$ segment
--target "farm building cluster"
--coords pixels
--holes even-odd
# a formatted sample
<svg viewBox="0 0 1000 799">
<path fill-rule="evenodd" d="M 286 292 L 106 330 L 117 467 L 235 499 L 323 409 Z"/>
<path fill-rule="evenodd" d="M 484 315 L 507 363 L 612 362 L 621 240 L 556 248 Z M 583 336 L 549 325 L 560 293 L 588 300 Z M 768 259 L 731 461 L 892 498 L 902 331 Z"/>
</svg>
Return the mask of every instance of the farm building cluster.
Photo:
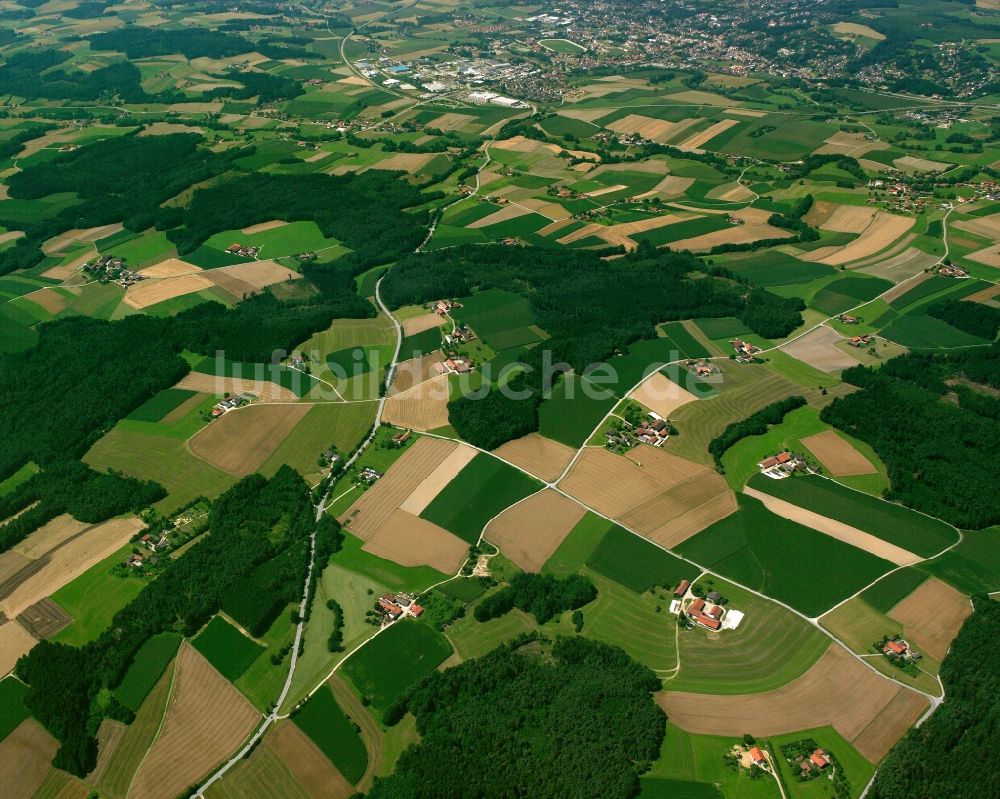
<svg viewBox="0 0 1000 799">
<path fill-rule="evenodd" d="M 250 404 L 257 396 L 250 393 L 243 393 L 237 395 L 225 398 L 217 403 L 213 408 L 210 414 L 213 419 L 217 418 L 234 409 Z"/>
<path fill-rule="evenodd" d="M 434 369 L 436 373 L 440 375 L 447 374 L 466 374 L 472 371 L 473 368 L 471 360 L 465 356 L 456 355 L 434 364 Z"/>
<path fill-rule="evenodd" d="M 414 600 L 416 599 L 412 594 L 404 593 L 387 593 L 379 597 L 375 604 L 375 614 L 381 617 L 382 623 L 389 623 L 405 616 L 420 617 L 425 610 Z"/>
<path fill-rule="evenodd" d="M 699 596 L 700 590 L 697 586 L 693 587 L 687 579 L 680 582 L 674 591 L 674 597 L 670 606 L 670 612 L 687 620 L 689 629 L 697 626 L 713 632 L 725 629 L 736 629 L 745 616 L 741 611 L 726 608 L 722 595 L 716 590 L 710 591 L 703 596 Z"/>
<path fill-rule="evenodd" d="M 969 278 L 968 272 L 964 269 L 953 264 L 944 264 L 938 269 L 937 274 L 944 277 L 950 277 L 960 279 L 965 279 Z"/>
<path fill-rule="evenodd" d="M 447 345 L 452 346 L 470 342 L 476 339 L 477 337 L 473 330 L 465 324 L 458 324 L 453 328 L 452 332 L 444 336 L 444 340 Z"/>
<path fill-rule="evenodd" d="M 259 253 L 259 248 L 251 246 L 246 246 L 239 243 L 234 243 L 226 248 L 226 252 L 232 255 L 249 258 L 256 258 Z"/>
<path fill-rule="evenodd" d="M 85 272 L 102 283 L 112 282 L 124 288 L 131 286 L 145 279 L 145 276 L 129 269 L 122 258 L 114 256 L 102 256 L 82 266 Z"/>
<path fill-rule="evenodd" d="M 463 307 L 461 303 L 451 299 L 443 299 L 429 304 L 429 306 L 438 316 L 445 316 L 453 309 Z"/>
<path fill-rule="evenodd" d="M 875 342 L 875 337 L 869 334 L 864 334 L 862 335 L 854 336 L 848 339 L 848 345 L 859 348 L 864 346 L 873 345 Z"/>
<path fill-rule="evenodd" d="M 915 662 L 921 659 L 922 655 L 911 647 L 905 639 L 898 637 L 887 638 L 878 645 L 884 655 L 889 658 L 907 662 Z"/>
<path fill-rule="evenodd" d="M 773 479 L 783 479 L 790 476 L 796 472 L 808 470 L 808 466 L 803 456 L 787 451 L 782 451 L 757 463 L 757 467 L 761 474 Z"/>
<path fill-rule="evenodd" d="M 735 352 L 735 360 L 740 363 L 753 363 L 757 355 L 762 352 L 761 348 L 755 345 L 737 338 L 730 342 Z"/>
</svg>

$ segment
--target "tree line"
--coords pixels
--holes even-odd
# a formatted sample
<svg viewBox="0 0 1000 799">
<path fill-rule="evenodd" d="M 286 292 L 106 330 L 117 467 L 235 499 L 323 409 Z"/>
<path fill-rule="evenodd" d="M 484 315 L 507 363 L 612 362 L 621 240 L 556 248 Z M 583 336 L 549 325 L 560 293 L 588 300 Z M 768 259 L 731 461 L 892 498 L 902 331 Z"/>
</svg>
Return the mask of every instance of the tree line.
<svg viewBox="0 0 1000 799">
<path fill-rule="evenodd" d="M 590 578 L 580 575 L 573 575 L 563 578 L 533 573 L 519 573 L 499 590 L 484 597 L 475 608 L 474 615 L 477 621 L 482 622 L 501 617 L 515 608 L 532 614 L 540 625 L 568 610 L 574 610 L 594 600 L 597 595 L 597 590 Z"/>
<path fill-rule="evenodd" d="M 742 420 L 728 425 L 721 434 L 709 441 L 708 450 L 713 457 L 717 470 L 724 471 L 722 458 L 727 451 L 741 440 L 747 437 L 765 434 L 771 426 L 780 424 L 788 413 L 807 404 L 805 398 L 800 395 L 796 395 L 772 403 Z"/>
</svg>

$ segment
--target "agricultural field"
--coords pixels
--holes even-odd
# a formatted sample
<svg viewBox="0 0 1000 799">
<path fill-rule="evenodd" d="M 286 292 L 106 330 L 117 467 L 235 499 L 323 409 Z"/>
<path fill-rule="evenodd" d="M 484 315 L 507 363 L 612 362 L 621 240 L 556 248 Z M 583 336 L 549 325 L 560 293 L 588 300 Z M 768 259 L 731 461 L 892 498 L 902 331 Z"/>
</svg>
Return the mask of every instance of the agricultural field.
<svg viewBox="0 0 1000 799">
<path fill-rule="evenodd" d="M 322 685 L 318 691 L 304 703 L 294 716 L 294 722 L 323 752 L 350 783 L 358 783 L 368 767 L 368 757 L 363 743 L 351 720 L 337 703 L 329 686 Z"/>
<path fill-rule="evenodd" d="M 264 648 L 243 633 L 221 616 L 215 616 L 209 623 L 191 642 L 192 646 L 200 652 L 221 674 L 232 682 L 237 680 L 263 652 Z"/>
</svg>

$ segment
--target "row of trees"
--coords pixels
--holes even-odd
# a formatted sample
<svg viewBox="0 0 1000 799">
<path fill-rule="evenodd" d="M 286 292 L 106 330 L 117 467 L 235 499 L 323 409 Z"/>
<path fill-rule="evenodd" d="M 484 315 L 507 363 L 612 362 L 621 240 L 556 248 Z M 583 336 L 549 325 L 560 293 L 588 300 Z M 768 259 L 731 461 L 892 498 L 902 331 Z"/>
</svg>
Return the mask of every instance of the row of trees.
<svg viewBox="0 0 1000 799">
<path fill-rule="evenodd" d="M 557 578 L 552 575 L 542 575 L 534 573 L 518 573 L 500 590 L 485 597 L 475 608 L 474 615 L 477 621 L 482 622 L 501 617 L 515 608 L 532 614 L 539 624 L 543 624 L 567 610 L 574 610 L 594 600 L 597 595 L 597 589 L 589 578 L 579 575 L 572 575 L 566 578 Z"/>
<path fill-rule="evenodd" d="M 962 527 L 977 529 L 1000 523 L 1000 495 L 996 490 L 993 471 L 988 466 L 1000 449 L 1000 423 L 996 418 L 990 390 L 1000 389 L 1000 344 L 945 354 L 912 353 L 889 360 L 878 371 L 860 366 L 843 371 L 844 381 L 863 389 L 835 400 L 821 412 L 821 419 L 870 444 L 887 466 L 891 485 L 887 497 Z M 960 405 L 942 401 L 956 378 L 970 384 L 959 396 Z"/>
<path fill-rule="evenodd" d="M 1000 310 L 978 302 L 968 302 L 951 299 L 942 299 L 928 306 L 927 313 L 931 316 L 937 318 L 965 332 L 989 341 L 995 340 L 1000 326 Z"/>
<path fill-rule="evenodd" d="M 723 472 L 722 458 L 726 451 L 745 437 L 765 434 L 771 426 L 780 424 L 788 413 L 807 404 L 804 397 L 797 395 L 770 404 L 740 421 L 729 424 L 720 435 L 709 442 L 708 451 L 712 455 L 718 470 Z"/>
<path fill-rule="evenodd" d="M 269 481 L 258 475 L 246 477 L 218 498 L 210 513 L 210 532 L 179 559 L 170 559 L 157 579 L 147 584 L 136 598 L 115 615 L 109 627 L 95 640 L 79 648 L 43 640 L 18 662 L 15 672 L 30 687 L 25 701 L 32 713 L 61 743 L 53 764 L 81 777 L 90 772 L 96 763 L 96 733 L 103 718 L 109 716 L 128 721 L 128 714 L 108 699 L 108 690 L 118 685 L 142 644 L 158 632 L 175 631 L 191 636 L 223 607 L 242 619 L 276 600 L 294 595 L 304 584 L 307 561 L 301 556 L 313 526 L 313 510 L 309 488 L 293 470 L 283 466 Z M 249 580 L 263 596 L 251 597 L 245 587 Z M 241 611 L 241 602 L 254 602 L 249 612 Z M 274 579 L 270 582 L 255 578 L 265 572 Z"/>
<path fill-rule="evenodd" d="M 368 795 L 373 799 L 520 796 L 547 799 L 570 797 L 596 797 L 622 799 L 639 795 L 639 777 L 659 755 L 666 719 L 651 697 L 661 684 L 651 670 L 632 661 L 622 650 L 579 637 L 562 637 L 551 645 L 527 636 L 500 647 L 485 656 L 428 676 L 386 712 L 387 724 L 397 723 L 407 711 L 414 713 L 421 742 L 403 751 L 392 777 L 377 778 Z"/>
</svg>

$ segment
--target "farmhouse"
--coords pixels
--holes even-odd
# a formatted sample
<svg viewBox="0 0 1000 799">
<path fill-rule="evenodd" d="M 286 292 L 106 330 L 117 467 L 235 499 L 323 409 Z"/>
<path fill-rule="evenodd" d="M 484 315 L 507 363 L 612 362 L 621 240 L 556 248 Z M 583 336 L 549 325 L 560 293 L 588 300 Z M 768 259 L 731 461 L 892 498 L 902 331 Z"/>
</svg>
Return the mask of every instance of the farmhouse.
<svg viewBox="0 0 1000 799">
<path fill-rule="evenodd" d="M 803 457 L 787 451 L 783 451 L 774 456 L 769 457 L 758 463 L 757 466 L 761 474 L 773 479 L 784 479 L 796 471 L 807 469 L 807 465 Z"/>
<path fill-rule="evenodd" d="M 455 356 L 434 364 L 434 370 L 439 374 L 447 374 L 451 373 L 464 374 L 468 373 L 472 371 L 472 363 L 466 356 Z"/>
<path fill-rule="evenodd" d="M 671 431 L 670 425 L 661 417 L 654 413 L 649 413 L 651 420 L 644 420 L 635 430 L 635 435 L 640 442 L 659 447 L 669 438 Z"/>
<path fill-rule="evenodd" d="M 737 338 L 731 341 L 736 354 L 736 361 L 742 363 L 749 363 L 754 361 L 756 355 L 762 351 L 761 348 Z"/>
<path fill-rule="evenodd" d="M 452 332 L 444 336 L 446 344 L 454 346 L 455 345 L 468 342 L 476 339 L 477 337 L 473 330 L 464 324 L 456 326 Z"/>
<path fill-rule="evenodd" d="M 411 435 L 410 431 L 404 431 L 394 435 L 391 440 L 391 443 L 396 447 L 402 447 L 410 439 Z"/>
<path fill-rule="evenodd" d="M 873 337 L 868 334 L 858 336 L 854 336 L 847 341 L 852 347 L 861 347 L 873 343 Z"/>
<path fill-rule="evenodd" d="M 754 764 L 760 767 L 767 767 L 767 760 L 762 750 L 757 746 L 755 746 L 750 749 L 750 757 Z"/>
<path fill-rule="evenodd" d="M 386 616 L 393 620 L 397 619 L 403 615 L 403 609 L 388 599 L 383 597 L 378 600 L 378 604 Z"/>
<path fill-rule="evenodd" d="M 239 243 L 234 243 L 226 248 L 226 252 L 234 255 L 238 255 L 242 257 L 256 257 L 259 252 L 258 248 L 250 246 L 245 246 Z"/>
<path fill-rule="evenodd" d="M 860 320 L 856 317 L 846 314 L 840 314 L 838 317 L 839 321 L 845 324 L 858 324 Z"/>
<path fill-rule="evenodd" d="M 679 597 L 684 597 L 686 594 L 690 586 L 690 581 L 686 579 L 680 580 L 680 582 L 674 592 L 674 596 Z"/>
<path fill-rule="evenodd" d="M 886 640 L 882 648 L 883 654 L 890 658 L 909 661 L 915 661 L 921 658 L 920 654 L 911 648 L 906 640 L 899 638 Z"/>
<path fill-rule="evenodd" d="M 721 605 L 710 603 L 699 597 L 690 602 L 685 610 L 691 621 L 708 630 L 716 631 L 723 627 L 722 620 L 726 613 L 725 609 Z"/>
<path fill-rule="evenodd" d="M 361 481 L 369 485 L 375 482 L 383 476 L 382 473 L 371 467 L 365 467 L 361 472 L 359 476 Z"/>
<path fill-rule="evenodd" d="M 462 304 L 454 300 L 444 299 L 446 300 L 440 300 L 432 304 L 433 310 L 437 315 L 444 316 L 451 310 L 457 308 L 461 308 Z"/>
<path fill-rule="evenodd" d="M 813 765 L 820 769 L 823 769 L 830 765 L 830 761 L 822 748 L 818 748 L 811 754 L 809 759 Z"/>
<path fill-rule="evenodd" d="M 967 279 L 969 276 L 967 272 L 960 267 L 953 265 L 942 265 L 938 271 L 938 275 L 946 277 L 953 277 L 959 279 Z"/>
</svg>

